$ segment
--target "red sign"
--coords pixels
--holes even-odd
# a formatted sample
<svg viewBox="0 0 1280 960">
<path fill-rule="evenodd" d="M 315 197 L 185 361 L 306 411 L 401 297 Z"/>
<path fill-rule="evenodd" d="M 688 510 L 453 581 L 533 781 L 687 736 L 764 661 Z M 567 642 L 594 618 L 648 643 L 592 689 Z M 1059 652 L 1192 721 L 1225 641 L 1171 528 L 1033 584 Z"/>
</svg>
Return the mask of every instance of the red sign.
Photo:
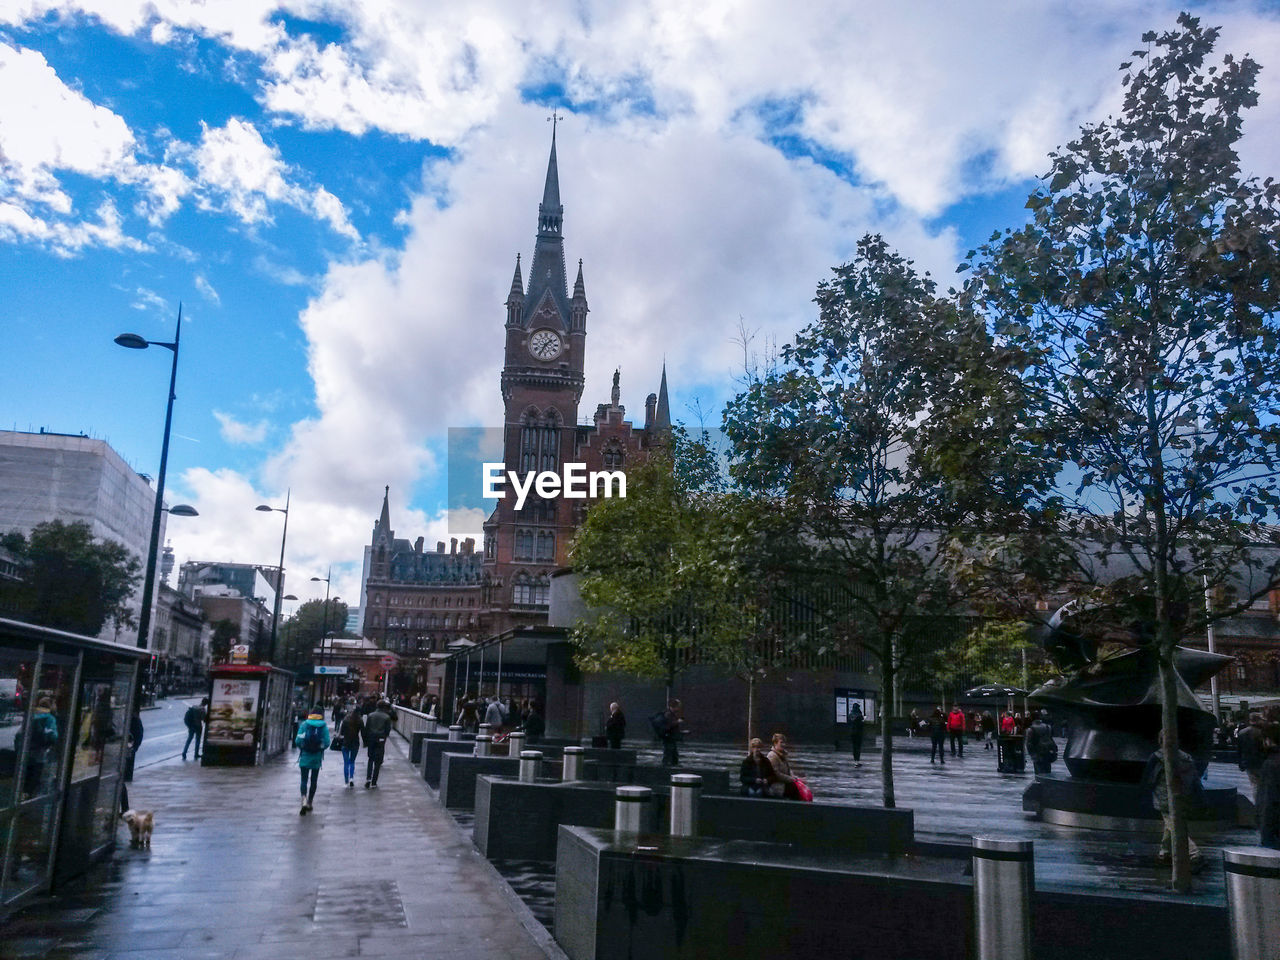
<svg viewBox="0 0 1280 960">
<path fill-rule="evenodd" d="M 392 668 L 396 666 L 398 662 L 396 658 L 393 656 L 388 655 L 381 658 L 379 663 L 385 668 Z"/>
</svg>

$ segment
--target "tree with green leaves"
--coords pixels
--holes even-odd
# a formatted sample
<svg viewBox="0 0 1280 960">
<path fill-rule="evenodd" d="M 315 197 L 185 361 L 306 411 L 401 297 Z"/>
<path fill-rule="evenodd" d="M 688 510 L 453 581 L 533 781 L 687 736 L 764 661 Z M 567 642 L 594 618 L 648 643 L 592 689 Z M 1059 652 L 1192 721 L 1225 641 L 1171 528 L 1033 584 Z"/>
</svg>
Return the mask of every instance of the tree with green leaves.
<svg viewBox="0 0 1280 960">
<path fill-rule="evenodd" d="M 330 599 L 327 606 L 323 599 L 313 599 L 304 602 L 281 625 L 281 650 L 284 666 L 292 668 L 311 662 L 324 637 L 330 634 L 336 637 L 350 636 L 345 629 L 349 609 L 347 604 L 340 600 Z"/>
<path fill-rule="evenodd" d="M 128 602 L 139 581 L 142 567 L 140 560 L 119 542 L 108 539 L 96 540 L 88 523 L 53 520 L 36 525 L 27 537 L 16 531 L 5 535 L 0 542 L 24 566 L 23 582 L 16 588 L 17 604 L 31 622 L 91 636 L 96 635 L 110 622 L 117 632 L 137 625 Z"/>
<path fill-rule="evenodd" d="M 935 294 L 935 284 L 874 235 L 860 240 L 855 257 L 817 287 L 818 318 L 782 350 L 776 367 L 751 380 L 724 412 L 724 428 L 733 445 L 732 476 L 795 523 L 794 549 L 805 553 L 815 581 L 844 585 L 814 618 L 831 643 L 868 652 L 880 666 L 883 805 L 894 807 L 891 724 L 896 673 L 914 658 L 920 623 L 955 612 L 961 604 L 949 566 L 959 532 L 988 508 L 992 485 L 969 483 L 955 462 L 976 463 L 991 450 L 1008 457 L 1016 450 L 998 442 L 999 412 L 977 380 L 993 367 L 982 359 L 989 345 L 982 324 Z"/>
<path fill-rule="evenodd" d="M 1173 784 L 1177 746 L 1175 649 L 1183 636 L 1201 633 L 1207 621 L 1232 615 L 1278 584 L 1276 527 L 1263 525 L 1280 505 L 1280 334 L 1276 316 L 1280 287 L 1280 187 L 1243 174 L 1236 151 L 1245 110 L 1256 103 L 1257 62 L 1229 54 L 1210 64 L 1218 33 L 1184 12 L 1173 31 L 1148 33 L 1131 61 L 1122 64 L 1123 106 L 1118 116 L 1083 128 L 1078 138 L 1050 156 L 1051 169 L 1027 203 L 1033 221 L 975 251 L 965 300 L 987 316 L 1021 383 L 1036 440 L 1049 463 L 1067 465 L 1041 504 L 1078 552 L 1095 561 L 1081 569 L 1098 597 L 1096 610 L 1111 610 L 1117 629 L 1141 620 L 1140 642 L 1153 644 L 1159 665 L 1165 735 L 1164 766 L 1173 803 L 1173 885 L 1179 892 L 1190 887 L 1185 808 Z"/>
</svg>

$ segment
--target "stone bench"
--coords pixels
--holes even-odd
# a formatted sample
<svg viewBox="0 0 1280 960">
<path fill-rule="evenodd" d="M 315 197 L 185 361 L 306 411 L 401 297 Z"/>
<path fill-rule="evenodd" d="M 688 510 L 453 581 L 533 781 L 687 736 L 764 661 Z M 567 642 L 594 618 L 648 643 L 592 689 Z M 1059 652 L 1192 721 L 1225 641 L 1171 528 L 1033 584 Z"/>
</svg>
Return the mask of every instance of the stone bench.
<svg viewBox="0 0 1280 960">
<path fill-rule="evenodd" d="M 864 857 L 754 841 L 616 834 L 611 830 L 561 826 L 556 867 L 554 936 L 571 960 L 689 960 L 710 956 L 768 960 L 780 957 L 857 957 L 861 960 L 896 960 L 925 957 L 935 960 L 965 960 L 975 955 L 972 881 L 959 861 L 945 859 Z M 1230 939 L 1225 906 L 1220 902 L 1196 903 L 1175 895 L 1137 897 L 1123 892 L 1076 892 L 1040 888 L 1031 898 L 1031 955 L 1038 960 L 1166 960 L 1170 957 L 1220 957 Z"/>
<path fill-rule="evenodd" d="M 432 788 L 438 788 L 440 783 L 442 757 L 446 754 L 457 755 L 455 754 L 474 755 L 475 745 L 473 741 L 444 741 L 428 739 L 424 743 L 422 762 L 422 777 Z"/>
<path fill-rule="evenodd" d="M 671 774 L 697 774 L 703 778 L 703 793 L 727 794 L 736 789 L 735 779 L 727 769 L 722 768 L 687 766 L 670 767 L 636 763 L 634 750 L 603 751 L 617 756 L 597 756 L 595 751 L 589 752 L 583 766 L 582 780 L 649 786 L 669 786 Z"/>
<path fill-rule="evenodd" d="M 914 816 L 911 810 L 710 795 L 704 786 L 699 804 L 698 831 L 700 836 L 779 842 L 810 849 L 826 849 L 894 856 L 910 852 L 914 843 Z M 473 841 L 482 854 L 493 860 L 521 859 L 554 860 L 558 827 L 562 824 L 606 828 L 613 827 L 616 784 L 584 781 L 569 783 L 521 783 L 516 780 L 481 775 L 475 781 Z M 656 785 L 646 813 L 649 830 L 665 832 L 671 792 L 669 785 Z"/>
<path fill-rule="evenodd" d="M 442 754 L 438 785 L 440 802 L 448 808 L 470 809 L 474 806 L 477 776 L 487 774 L 514 778 L 518 776 L 519 757 L 498 756 L 480 757 L 453 752 Z M 560 779 L 564 746 L 541 743 L 532 748 L 543 753 L 542 773 L 545 778 Z M 585 748 L 583 757 L 591 757 L 613 752 L 594 748 Z M 634 759 L 634 751 L 617 751 Z"/>
</svg>

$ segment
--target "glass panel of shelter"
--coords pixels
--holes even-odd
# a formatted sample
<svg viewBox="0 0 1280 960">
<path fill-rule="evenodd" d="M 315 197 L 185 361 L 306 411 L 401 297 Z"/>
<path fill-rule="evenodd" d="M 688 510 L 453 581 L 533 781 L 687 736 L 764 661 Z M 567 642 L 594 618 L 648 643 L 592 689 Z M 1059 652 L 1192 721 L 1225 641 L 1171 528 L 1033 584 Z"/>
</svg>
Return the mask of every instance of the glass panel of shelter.
<svg viewBox="0 0 1280 960">
<path fill-rule="evenodd" d="M 17 737 L 21 760 L 20 799 L 13 819 L 3 899 L 9 900 L 44 884 L 50 875 L 52 846 L 64 783 L 62 772 L 69 753 L 73 693 L 78 657 L 50 650 L 46 647 L 41 656 L 31 695 L 33 702 L 24 726 Z"/>
<path fill-rule="evenodd" d="M 24 742 L 29 743 L 29 738 L 25 736 L 34 702 L 32 693 L 35 688 L 38 654 L 34 651 L 0 647 L 0 810 L 4 811 L 0 816 L 0 900 L 10 900 L 11 885 L 9 879 L 15 848 L 14 809 L 21 797 L 21 784 L 25 767 Z"/>
</svg>

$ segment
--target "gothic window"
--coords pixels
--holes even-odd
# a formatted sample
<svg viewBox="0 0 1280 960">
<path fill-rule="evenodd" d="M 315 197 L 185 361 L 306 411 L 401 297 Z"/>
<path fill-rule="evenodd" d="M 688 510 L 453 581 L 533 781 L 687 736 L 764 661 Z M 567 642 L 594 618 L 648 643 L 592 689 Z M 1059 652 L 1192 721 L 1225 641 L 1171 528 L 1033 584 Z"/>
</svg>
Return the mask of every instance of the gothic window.
<svg viewBox="0 0 1280 960">
<path fill-rule="evenodd" d="M 520 473 L 525 474 L 535 471 L 556 471 L 559 467 L 559 444 L 562 419 L 557 411 L 553 408 L 548 410 L 545 416 L 539 416 L 536 410 L 530 409 L 522 416 L 520 446 Z"/>
<path fill-rule="evenodd" d="M 491 534 L 485 536 L 485 555 L 486 559 L 496 559 L 496 537 Z"/>
<path fill-rule="evenodd" d="M 602 462 L 604 470 L 619 470 L 623 468 L 624 460 L 624 453 L 618 441 L 614 439 L 607 444 L 602 453 Z"/>
<path fill-rule="evenodd" d="M 531 605 L 533 602 L 533 587 L 524 575 L 520 575 L 514 580 L 512 599 L 514 605 Z"/>
<path fill-rule="evenodd" d="M 535 544 L 535 538 L 532 530 L 524 529 L 518 529 L 515 534 L 514 560 L 530 560 L 534 558 Z"/>
<path fill-rule="evenodd" d="M 536 559 L 541 560 L 553 560 L 555 556 L 555 534 L 548 531 L 544 531 L 537 534 L 536 545 Z"/>
</svg>

